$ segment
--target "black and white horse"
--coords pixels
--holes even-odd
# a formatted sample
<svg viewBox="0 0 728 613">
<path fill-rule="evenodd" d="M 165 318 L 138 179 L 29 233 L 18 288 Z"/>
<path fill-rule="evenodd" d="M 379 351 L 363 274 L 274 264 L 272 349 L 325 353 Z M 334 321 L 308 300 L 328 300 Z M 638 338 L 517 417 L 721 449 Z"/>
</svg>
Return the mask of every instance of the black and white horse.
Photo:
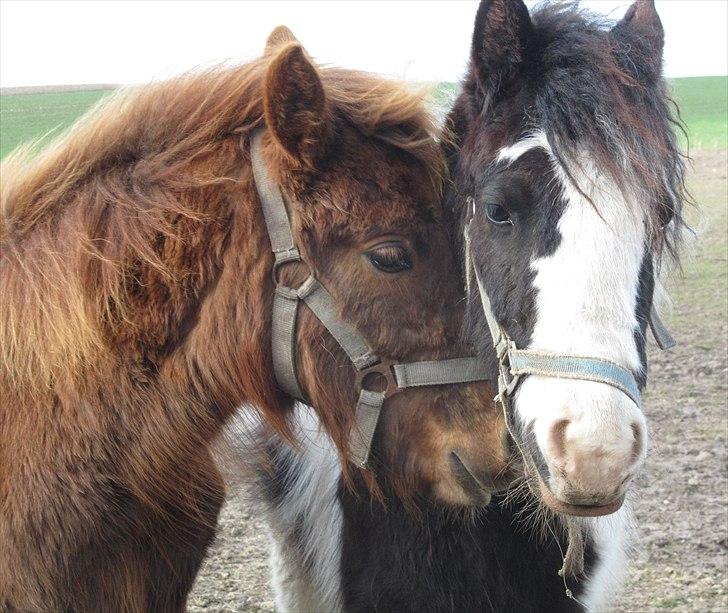
<svg viewBox="0 0 728 613">
<path fill-rule="evenodd" d="M 382 499 L 373 499 L 367 485 L 358 477 L 353 484 L 345 484 L 336 450 L 309 407 L 297 405 L 293 420 L 296 447 L 245 424 L 245 450 L 250 451 L 250 430 L 256 432 L 262 451 L 257 464 L 257 481 L 251 489 L 269 528 L 271 582 L 277 611 L 577 611 L 602 609 L 619 591 L 626 568 L 631 529 L 630 512 L 626 506 L 610 516 L 580 519 L 586 534 L 583 577 L 566 579 L 559 575 L 567 548 L 566 532 L 555 517 L 541 517 L 533 524 L 534 501 L 519 499 L 507 501 L 508 494 L 494 496 L 487 508 L 456 511 L 423 501 L 414 512 L 382 484 Z"/>
<path fill-rule="evenodd" d="M 468 328 L 496 373 L 494 352 L 484 316 L 487 294 L 493 317 L 517 348 L 557 361 L 585 357 L 620 371 L 636 388 L 632 397 L 613 385 L 577 378 L 531 374 L 520 381 L 511 398 L 512 435 L 533 474 L 534 487 L 548 506 L 571 515 L 596 514 L 618 508 L 647 451 L 647 424 L 636 397 L 647 381 L 645 345 L 657 269 L 664 251 L 675 251 L 684 191 L 684 162 L 677 147 L 671 103 L 662 74 L 663 29 L 652 0 L 638 0 L 613 28 L 572 4 L 555 3 L 536 9 L 531 16 L 521 0 L 483 0 L 476 17 L 469 70 L 463 88 L 448 119 L 454 145 L 451 160 L 452 187 L 447 200 L 456 217 L 456 241 L 469 222 L 469 272 L 474 272 L 482 289 L 469 292 Z"/>
<path fill-rule="evenodd" d="M 472 217 L 471 258 L 462 267 L 475 267 L 489 296 L 495 317 L 518 347 L 560 355 L 597 356 L 631 370 L 642 388 L 646 381 L 645 335 L 661 253 L 675 249 L 683 192 L 683 164 L 673 133 L 669 99 L 661 73 L 663 31 L 652 2 L 639 0 L 613 28 L 572 5 L 547 5 L 530 14 L 521 0 L 482 0 L 476 19 L 470 67 L 462 91 L 449 117 L 452 186 L 446 198 L 453 213 L 454 240 L 460 241 L 465 223 Z M 628 501 L 620 506 L 629 482 L 644 458 L 647 447 L 645 419 L 639 407 L 625 395 L 602 383 L 530 374 L 516 389 L 510 408 L 514 442 L 536 474 L 529 474 L 526 494 L 498 493 L 486 507 L 463 512 L 420 500 L 415 511 L 391 494 L 385 478 L 380 480 L 381 496 L 373 497 L 359 472 L 345 485 L 334 448 L 308 409 L 298 406 L 293 426 L 300 445 L 295 448 L 258 430 L 263 451 L 257 468 L 271 534 L 271 563 L 276 603 L 279 610 L 450 610 L 597 610 L 607 606 L 619 591 L 627 566 L 631 521 Z M 605 516 L 570 518 L 584 537 L 584 570 L 576 578 L 559 576 L 568 544 L 561 515 L 589 515 L 592 508 L 614 511 Z M 496 373 L 496 362 L 478 291 L 470 291 L 466 329 Z"/>
</svg>

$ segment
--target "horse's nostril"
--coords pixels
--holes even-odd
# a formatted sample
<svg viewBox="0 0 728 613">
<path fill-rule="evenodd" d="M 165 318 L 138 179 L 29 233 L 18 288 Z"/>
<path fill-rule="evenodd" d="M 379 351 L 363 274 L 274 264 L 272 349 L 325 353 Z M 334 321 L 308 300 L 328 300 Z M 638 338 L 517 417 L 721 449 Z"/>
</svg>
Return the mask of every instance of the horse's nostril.
<svg viewBox="0 0 728 613">
<path fill-rule="evenodd" d="M 566 430 L 571 420 L 563 419 L 555 422 L 550 428 L 548 441 L 550 454 L 554 465 L 562 471 L 564 468 L 567 455 L 566 446 Z"/>
<path fill-rule="evenodd" d="M 640 424 L 634 421 L 631 425 L 632 433 L 633 431 L 634 440 L 632 452 L 632 460 L 634 464 L 639 461 L 642 455 L 644 448 L 644 439 L 643 430 Z"/>
</svg>

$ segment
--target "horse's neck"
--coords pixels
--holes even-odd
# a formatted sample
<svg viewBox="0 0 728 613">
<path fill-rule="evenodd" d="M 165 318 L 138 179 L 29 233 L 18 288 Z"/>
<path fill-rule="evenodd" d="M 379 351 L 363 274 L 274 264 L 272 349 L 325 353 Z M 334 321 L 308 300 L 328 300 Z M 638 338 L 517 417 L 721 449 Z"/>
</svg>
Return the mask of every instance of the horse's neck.
<svg viewBox="0 0 728 613">
<path fill-rule="evenodd" d="M 111 408 L 118 385 L 116 380 L 142 382 L 126 389 L 130 402 L 142 402 L 148 393 L 174 407 L 202 407 L 220 424 L 244 401 L 261 407 L 275 417 L 277 399 L 270 367 L 270 270 L 272 265 L 263 220 L 246 163 L 240 159 L 237 141 L 221 145 L 207 160 L 192 164 L 159 179 L 136 178 L 130 169 L 130 185 L 114 184 L 100 207 L 97 182 L 90 181 L 78 190 L 72 205 L 64 208 L 56 229 L 40 228 L 31 240 L 48 246 L 32 262 L 22 262 L 22 243 L 16 260 L 21 263 L 9 285 L 18 288 L 17 315 L 9 319 L 28 335 L 39 328 L 47 338 L 32 345 L 28 368 L 52 362 L 49 356 L 81 355 L 80 366 L 70 361 L 62 367 L 45 366 L 47 380 L 83 395 L 92 403 L 107 402 Z M 47 270 L 59 261 L 71 273 L 63 289 L 49 285 Z M 56 329 L 73 325 L 74 317 L 85 322 L 81 332 L 54 335 Z M 32 303 L 30 296 L 39 295 L 47 304 L 23 311 L 19 306 Z M 86 329 L 91 340 L 83 344 Z M 100 246 L 92 253 L 87 245 Z M 26 274 L 24 268 L 41 271 Z"/>
<path fill-rule="evenodd" d="M 222 420 L 243 403 L 255 405 L 267 414 L 275 412 L 278 401 L 270 365 L 270 320 L 272 292 L 268 286 L 272 264 L 262 215 L 252 185 L 245 179 L 241 182 L 219 186 L 213 194 L 219 204 L 211 223 L 197 223 L 181 243 L 181 251 L 174 256 L 178 260 L 194 262 L 198 273 L 189 282 L 185 279 L 186 267 L 182 265 L 175 289 L 181 300 L 178 307 L 173 301 L 166 313 L 160 313 L 159 324 L 169 326 L 171 340 L 163 348 L 171 348 L 159 371 L 169 381 L 183 381 L 203 403 L 213 408 Z M 168 319 L 171 313 L 177 316 L 176 321 Z M 157 308 L 153 299 L 149 307 Z"/>
</svg>

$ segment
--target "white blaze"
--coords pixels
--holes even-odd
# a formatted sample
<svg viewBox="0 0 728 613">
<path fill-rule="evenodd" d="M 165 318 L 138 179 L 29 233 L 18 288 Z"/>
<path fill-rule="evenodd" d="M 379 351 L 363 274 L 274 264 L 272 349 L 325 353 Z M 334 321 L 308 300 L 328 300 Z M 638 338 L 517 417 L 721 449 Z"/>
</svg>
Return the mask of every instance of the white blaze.
<svg viewBox="0 0 728 613">
<path fill-rule="evenodd" d="M 637 202 L 625 196 L 615 183 L 583 153 L 580 168 L 570 168 L 572 176 L 583 193 L 590 198 L 594 205 L 576 188 L 553 156 L 543 133 L 538 133 L 498 153 L 498 160 L 511 162 L 533 147 L 543 148 L 550 156 L 557 179 L 561 182 L 565 207 L 557 225 L 561 240 L 553 254 L 533 260 L 535 299 L 535 323 L 529 349 L 576 356 L 603 357 L 638 372 L 643 370 L 634 336 L 637 328 L 636 307 L 646 233 L 644 212 Z M 550 453 L 549 433 L 555 421 L 570 420 L 566 445 L 576 444 L 580 455 L 596 452 L 605 457 L 628 457 L 634 445 L 633 424 L 644 426 L 644 419 L 638 407 L 622 392 L 606 384 L 577 380 L 561 379 L 530 375 L 521 385 L 516 398 L 517 413 L 525 424 L 533 423 L 536 438 L 547 459 L 556 453 Z"/>
</svg>

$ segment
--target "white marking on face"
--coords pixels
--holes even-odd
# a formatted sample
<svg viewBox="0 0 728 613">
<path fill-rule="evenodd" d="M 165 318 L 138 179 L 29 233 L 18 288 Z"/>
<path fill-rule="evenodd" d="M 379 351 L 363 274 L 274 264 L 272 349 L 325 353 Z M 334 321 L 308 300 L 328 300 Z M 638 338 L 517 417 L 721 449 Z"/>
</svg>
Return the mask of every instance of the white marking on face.
<svg viewBox="0 0 728 613">
<path fill-rule="evenodd" d="M 539 148 L 545 149 L 548 152 L 552 152 L 544 131 L 539 131 L 519 141 L 513 145 L 502 148 L 497 154 L 496 159 L 496 163 L 511 163 L 532 149 Z"/>
<path fill-rule="evenodd" d="M 555 175 L 562 185 L 565 208 L 557 224 L 561 240 L 553 254 L 533 260 L 535 299 L 535 323 L 529 349 L 568 355 L 607 358 L 639 373 L 643 369 L 634 336 L 637 329 L 636 306 L 646 235 L 646 224 L 642 207 L 623 193 L 585 154 L 580 166 L 572 165 L 571 174 L 583 193 L 591 199 L 595 206 L 576 188 L 553 156 L 544 136 L 536 134 L 498 155 L 510 161 L 536 146 L 544 148 L 550 155 Z M 533 425 L 538 444 L 549 463 L 587 495 L 608 494 L 620 485 L 627 469 L 634 468 L 635 436 L 632 426 L 636 424 L 643 438 L 645 427 L 642 412 L 625 394 L 609 385 L 581 380 L 560 379 L 531 375 L 524 380 L 517 393 L 515 406 L 522 423 Z M 561 455 L 554 445 L 553 426 L 561 420 L 569 420 L 563 443 L 568 452 Z M 559 484 L 552 481 L 553 490 L 557 497 Z M 646 446 L 642 438 L 641 455 Z"/>
</svg>

